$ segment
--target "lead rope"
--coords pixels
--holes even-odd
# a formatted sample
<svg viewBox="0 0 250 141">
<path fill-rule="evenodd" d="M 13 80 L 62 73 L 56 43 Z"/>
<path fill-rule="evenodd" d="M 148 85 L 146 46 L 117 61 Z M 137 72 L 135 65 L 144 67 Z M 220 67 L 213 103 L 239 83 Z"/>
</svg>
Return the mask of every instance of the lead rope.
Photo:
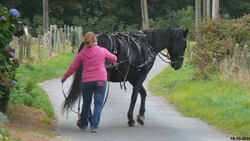
<svg viewBox="0 0 250 141">
<path fill-rule="evenodd" d="M 107 87 L 106 96 L 102 106 L 102 110 L 103 109 L 107 101 L 109 95 L 110 81 L 108 81 L 108 85 Z M 108 75 L 109 76 L 108 80 L 110 79 L 110 72 L 109 70 Z"/>
<path fill-rule="evenodd" d="M 67 100 L 67 98 L 65 92 L 63 88 L 63 82 L 62 85 L 62 90 L 65 100 L 65 101 L 72 112 L 76 113 L 78 116 L 79 118 L 80 116 L 80 108 L 81 96 L 79 97 L 78 106 L 78 111 L 76 112 L 71 106 Z M 102 110 L 103 109 L 106 103 L 107 99 L 109 95 L 109 92 L 110 82 L 108 82 L 108 88 L 107 86 L 106 96 L 104 102 L 102 106 Z"/>
</svg>

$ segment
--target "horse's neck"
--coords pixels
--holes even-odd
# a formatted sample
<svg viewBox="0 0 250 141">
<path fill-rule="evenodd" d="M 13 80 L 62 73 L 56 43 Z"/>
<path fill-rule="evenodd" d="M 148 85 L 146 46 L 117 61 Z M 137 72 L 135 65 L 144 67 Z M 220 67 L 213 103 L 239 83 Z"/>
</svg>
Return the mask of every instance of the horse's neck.
<svg viewBox="0 0 250 141">
<path fill-rule="evenodd" d="M 152 30 L 144 31 L 144 32 L 148 38 L 149 42 L 154 50 L 156 54 L 157 54 L 166 48 L 168 48 L 170 45 L 170 39 L 169 41 L 170 35 L 169 31 L 160 31 L 160 29 L 154 29 L 156 30 Z M 166 32 L 167 32 L 169 32 L 167 33 L 168 35 L 166 36 Z"/>
</svg>

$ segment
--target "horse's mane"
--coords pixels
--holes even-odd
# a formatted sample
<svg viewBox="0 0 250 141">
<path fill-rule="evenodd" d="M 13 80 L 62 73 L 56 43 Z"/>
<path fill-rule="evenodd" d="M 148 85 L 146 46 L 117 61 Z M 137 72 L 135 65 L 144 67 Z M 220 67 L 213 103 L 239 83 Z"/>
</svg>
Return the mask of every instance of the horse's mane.
<svg viewBox="0 0 250 141">
<path fill-rule="evenodd" d="M 160 51 L 160 49 L 165 48 L 168 46 L 170 46 L 170 42 L 168 41 L 173 41 L 171 40 L 182 38 L 183 33 L 182 29 L 174 28 L 172 28 L 168 27 L 170 28 L 165 28 L 151 29 L 143 30 L 145 34 L 146 34 L 150 44 L 156 47 L 155 49 L 158 51 Z"/>
</svg>

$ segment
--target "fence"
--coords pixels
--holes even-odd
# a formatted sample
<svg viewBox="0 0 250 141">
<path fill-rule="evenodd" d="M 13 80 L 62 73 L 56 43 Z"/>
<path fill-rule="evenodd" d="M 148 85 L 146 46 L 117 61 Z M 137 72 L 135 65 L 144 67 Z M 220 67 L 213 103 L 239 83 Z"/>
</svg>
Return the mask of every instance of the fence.
<svg viewBox="0 0 250 141">
<path fill-rule="evenodd" d="M 250 51 L 247 45 L 245 45 L 242 47 L 241 48 L 239 44 L 236 44 L 234 48 L 233 53 L 232 55 L 227 57 L 223 62 L 221 66 L 221 70 L 222 69 L 224 74 L 228 77 L 232 77 L 238 79 L 250 82 Z"/>
<path fill-rule="evenodd" d="M 81 27 L 66 26 L 66 25 L 62 28 L 57 28 L 57 26 L 56 25 L 52 25 L 51 24 L 50 29 L 47 33 L 43 33 L 43 34 L 39 33 L 37 38 L 32 37 L 28 32 L 28 29 L 29 28 L 25 27 L 25 35 L 20 37 L 18 40 L 18 38 L 14 38 L 13 43 L 14 48 L 17 50 L 20 63 L 21 63 L 26 60 L 36 60 L 40 61 L 45 60 L 54 56 L 54 54 L 58 53 L 62 51 L 65 52 L 68 50 L 67 47 L 71 47 L 71 52 L 74 53 L 77 48 L 78 48 L 82 41 L 83 35 L 82 31 L 83 32 Z"/>
</svg>

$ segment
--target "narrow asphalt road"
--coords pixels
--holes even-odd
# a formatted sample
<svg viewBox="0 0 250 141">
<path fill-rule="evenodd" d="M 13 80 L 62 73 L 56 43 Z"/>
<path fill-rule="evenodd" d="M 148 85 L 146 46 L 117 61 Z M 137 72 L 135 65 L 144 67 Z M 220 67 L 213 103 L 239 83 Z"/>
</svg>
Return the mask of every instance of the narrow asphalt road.
<svg viewBox="0 0 250 141">
<path fill-rule="evenodd" d="M 149 90 L 146 102 L 145 125 L 142 126 L 138 124 L 134 127 L 127 127 L 127 113 L 130 101 L 130 97 L 132 92 L 130 84 L 127 82 L 127 92 L 120 89 L 119 83 L 110 83 L 110 90 L 107 102 L 103 110 L 100 125 L 99 133 L 91 133 L 89 129 L 85 131 L 80 129 L 75 125 L 78 118 L 76 114 L 72 112 L 67 115 L 61 116 L 61 105 L 64 99 L 61 86 L 60 79 L 54 79 L 56 80 L 47 81 L 41 84 L 43 89 L 47 92 L 52 102 L 56 114 L 58 118 L 58 126 L 57 130 L 60 135 L 67 138 L 67 140 L 74 141 L 82 141 L 86 140 L 97 141 L 230 141 L 230 136 L 222 133 L 205 123 L 197 119 L 184 117 L 171 105 L 163 98 L 151 95 Z M 149 74 L 147 80 L 143 85 L 147 87 L 147 81 L 164 68 L 166 64 L 158 58 L 157 59 L 153 68 Z M 139 95 L 134 113 L 134 117 L 135 119 L 139 111 L 140 96 Z M 64 83 L 64 90 L 67 91 L 71 83 L 71 77 Z"/>
</svg>

